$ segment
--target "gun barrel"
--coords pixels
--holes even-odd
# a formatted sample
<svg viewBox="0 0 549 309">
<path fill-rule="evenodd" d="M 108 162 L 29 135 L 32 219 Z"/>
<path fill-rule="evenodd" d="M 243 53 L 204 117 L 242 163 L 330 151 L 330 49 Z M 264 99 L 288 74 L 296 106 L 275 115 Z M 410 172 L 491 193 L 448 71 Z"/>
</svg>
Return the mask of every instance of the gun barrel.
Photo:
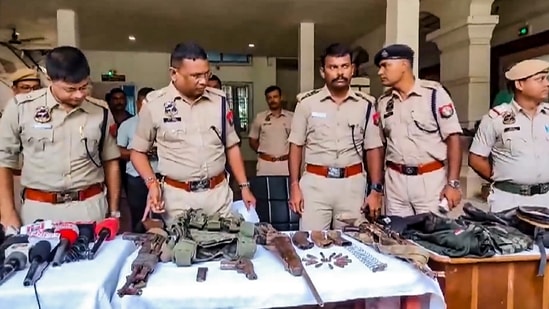
<svg viewBox="0 0 549 309">
<path fill-rule="evenodd" d="M 305 280 L 308 287 L 316 301 L 318 305 L 318 306 L 323 307 L 324 305 L 324 303 L 317 290 L 308 274 L 304 268 L 303 267 L 302 276 Z"/>
</svg>

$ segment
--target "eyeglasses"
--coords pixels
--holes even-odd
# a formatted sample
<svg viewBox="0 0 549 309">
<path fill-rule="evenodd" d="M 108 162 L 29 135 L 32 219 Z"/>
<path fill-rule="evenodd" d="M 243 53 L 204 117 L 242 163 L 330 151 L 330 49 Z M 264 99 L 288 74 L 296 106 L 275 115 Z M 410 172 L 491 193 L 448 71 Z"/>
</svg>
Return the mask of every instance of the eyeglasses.
<svg viewBox="0 0 549 309">
<path fill-rule="evenodd" d="M 203 73 L 189 74 L 189 76 L 198 81 L 198 80 L 205 79 L 203 80 L 208 81 L 212 76 L 213 75 L 212 72 L 205 72 L 207 73 Z"/>
</svg>

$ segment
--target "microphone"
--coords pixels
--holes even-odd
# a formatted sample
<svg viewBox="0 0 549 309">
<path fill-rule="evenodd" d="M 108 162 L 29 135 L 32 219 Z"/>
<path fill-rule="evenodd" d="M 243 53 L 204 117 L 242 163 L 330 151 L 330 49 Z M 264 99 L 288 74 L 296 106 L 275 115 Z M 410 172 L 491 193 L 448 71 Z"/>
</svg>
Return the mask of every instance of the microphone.
<svg viewBox="0 0 549 309">
<path fill-rule="evenodd" d="M 94 223 L 83 223 L 81 224 L 77 224 L 79 230 L 79 234 L 77 240 L 67 253 L 65 257 L 64 262 L 72 262 L 87 258 L 87 256 L 89 249 L 89 243 L 95 239 L 93 239 L 94 233 Z"/>
<path fill-rule="evenodd" d="M 114 239 L 119 229 L 119 220 L 115 218 L 107 218 L 101 222 L 96 225 L 95 230 L 97 240 L 91 250 L 88 254 L 88 259 L 90 260 L 94 259 L 96 253 L 106 238 L 109 241 Z"/>
<path fill-rule="evenodd" d="M 23 269 L 26 267 L 28 259 L 28 244 L 19 244 L 14 246 L 17 248 L 11 252 L 6 259 L 4 263 L 2 272 L 0 274 L 0 286 L 18 271 Z"/>
<path fill-rule="evenodd" d="M 78 237 L 78 232 L 73 229 L 66 228 L 57 231 L 60 235 L 60 243 L 57 248 L 52 262 L 52 267 L 57 267 L 61 265 L 69 248 L 75 243 Z"/>
<path fill-rule="evenodd" d="M 48 260 L 49 255 L 51 251 L 51 244 L 47 241 L 39 241 L 35 246 L 31 248 L 29 255 L 29 259 L 31 264 L 23 283 L 24 286 L 28 286 L 32 285 L 35 281 L 34 282 L 34 277 L 37 270 L 42 263 Z"/>
<path fill-rule="evenodd" d="M 5 257 L 5 251 L 11 246 L 15 244 L 19 244 L 28 243 L 28 236 L 26 235 L 15 235 L 7 238 L 5 240 L 0 246 L 0 260 L 3 260 Z"/>
</svg>

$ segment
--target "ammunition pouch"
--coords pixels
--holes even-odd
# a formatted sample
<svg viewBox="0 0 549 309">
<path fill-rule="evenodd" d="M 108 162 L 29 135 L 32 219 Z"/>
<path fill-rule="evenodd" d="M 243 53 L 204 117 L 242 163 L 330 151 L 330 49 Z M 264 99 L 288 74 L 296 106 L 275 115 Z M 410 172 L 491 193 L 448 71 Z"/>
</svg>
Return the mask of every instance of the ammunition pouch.
<svg viewBox="0 0 549 309">
<path fill-rule="evenodd" d="M 207 216 L 200 210 L 195 210 L 191 209 L 186 211 L 176 219 L 173 225 L 168 230 L 175 235 L 178 240 L 173 249 L 173 259 L 177 266 L 185 267 L 195 263 L 210 261 L 222 258 L 226 258 L 232 260 L 240 258 L 253 258 L 257 248 L 254 237 L 255 231 L 255 227 L 253 223 L 243 221 L 242 217 L 233 215 L 222 219 L 218 214 L 211 216 Z"/>
<path fill-rule="evenodd" d="M 186 239 L 182 239 L 174 246 L 173 253 L 173 258 L 176 265 L 180 267 L 184 267 L 191 266 L 194 257 L 196 253 L 197 245 L 194 241 Z"/>
</svg>

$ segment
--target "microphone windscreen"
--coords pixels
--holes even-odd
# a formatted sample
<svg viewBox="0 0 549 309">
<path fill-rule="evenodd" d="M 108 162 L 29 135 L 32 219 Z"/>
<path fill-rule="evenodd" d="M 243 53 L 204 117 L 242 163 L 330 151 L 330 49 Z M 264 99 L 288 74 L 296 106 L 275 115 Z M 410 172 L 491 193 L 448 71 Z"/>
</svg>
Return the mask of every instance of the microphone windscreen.
<svg viewBox="0 0 549 309">
<path fill-rule="evenodd" d="M 55 224 L 55 232 L 59 232 L 61 230 L 67 229 L 71 229 L 75 231 L 78 235 L 79 230 L 77 225 L 73 223 L 67 222 L 59 222 Z"/>
<path fill-rule="evenodd" d="M 9 261 L 13 260 L 17 262 L 18 270 L 25 268 L 25 267 L 27 263 L 27 255 L 26 255 L 22 252 L 18 251 L 14 251 L 6 258 L 6 262 L 11 262 Z"/>
<path fill-rule="evenodd" d="M 114 239 L 119 230 L 119 220 L 115 218 L 108 218 L 98 223 L 97 224 L 95 228 L 95 234 L 97 235 L 104 229 L 108 229 L 110 233 L 108 238 L 106 240 L 110 240 Z"/>
<path fill-rule="evenodd" d="M 51 251 L 51 246 L 50 242 L 46 241 L 40 241 L 37 243 L 31 249 L 29 255 L 29 260 L 32 261 L 36 259 L 40 262 L 43 262 L 47 260 Z"/>
<path fill-rule="evenodd" d="M 60 238 L 65 239 L 69 242 L 70 246 L 71 245 L 75 243 L 78 237 L 78 233 L 71 229 L 63 229 L 58 231 L 59 235 L 60 233 Z"/>
</svg>

